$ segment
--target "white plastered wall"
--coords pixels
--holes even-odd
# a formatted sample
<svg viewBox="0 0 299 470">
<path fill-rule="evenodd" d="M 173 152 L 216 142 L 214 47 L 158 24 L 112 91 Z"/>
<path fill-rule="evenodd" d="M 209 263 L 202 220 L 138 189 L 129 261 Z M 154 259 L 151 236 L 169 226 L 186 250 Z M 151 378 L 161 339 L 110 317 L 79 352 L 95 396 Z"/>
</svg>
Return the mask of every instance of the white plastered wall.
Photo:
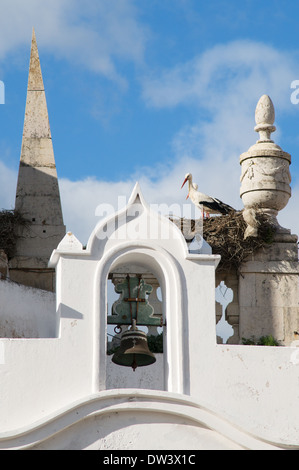
<svg viewBox="0 0 299 470">
<path fill-rule="evenodd" d="M 80 429 L 85 428 L 91 416 L 100 422 L 107 416 L 119 415 L 118 432 L 109 435 L 117 447 L 120 432 L 124 433 L 133 412 L 150 413 L 152 422 L 174 418 L 170 426 L 180 434 L 183 447 L 188 449 L 187 429 L 191 419 L 197 430 L 199 449 L 202 444 L 200 436 L 202 425 L 217 432 L 212 445 L 221 447 L 219 439 L 230 439 L 232 449 L 237 444 L 244 448 L 268 448 L 266 441 L 278 446 L 299 446 L 299 411 L 295 405 L 298 401 L 298 364 L 295 347 L 281 348 L 216 345 L 215 306 L 215 269 L 220 257 L 207 254 L 190 254 L 180 231 L 170 221 L 152 213 L 143 200 L 137 185 L 129 205 L 138 200 L 142 210 L 129 218 L 130 230 L 124 232 L 127 238 L 115 235 L 127 225 L 123 213 L 115 215 L 95 229 L 85 251 L 73 235 L 69 233 L 52 256 L 51 265 L 57 268 L 57 311 L 60 320 L 56 338 L 30 339 L 0 339 L 3 362 L 0 366 L 0 448 L 50 446 L 55 434 L 56 445 L 61 448 L 75 434 L 77 449 L 86 445 L 80 439 Z M 156 391 L 139 390 L 106 390 L 106 288 L 108 273 L 114 268 L 129 262 L 139 263 L 153 270 L 163 290 L 166 325 L 164 364 L 165 377 L 164 390 Z M 140 223 L 144 226 L 146 221 L 154 222 L 170 231 L 171 239 L 163 238 L 153 240 L 146 236 L 131 238 Z M 133 444 L 146 435 L 137 422 L 135 430 L 131 426 L 126 438 Z M 100 439 L 90 431 L 90 444 L 102 449 L 107 436 Z M 166 444 L 161 433 L 161 440 L 154 439 L 146 441 L 147 449 Z M 100 235 L 109 227 L 114 228 L 106 238 Z M 185 436 L 182 419 L 187 426 Z"/>
</svg>

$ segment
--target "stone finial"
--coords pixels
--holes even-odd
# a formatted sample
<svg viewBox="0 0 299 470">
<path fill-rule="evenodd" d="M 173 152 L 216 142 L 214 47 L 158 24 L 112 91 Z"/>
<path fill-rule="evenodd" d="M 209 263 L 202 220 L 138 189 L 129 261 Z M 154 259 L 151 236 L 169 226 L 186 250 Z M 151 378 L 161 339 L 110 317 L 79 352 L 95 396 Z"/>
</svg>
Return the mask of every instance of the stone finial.
<svg viewBox="0 0 299 470">
<path fill-rule="evenodd" d="M 271 139 L 271 133 L 275 132 L 276 128 L 273 124 L 275 120 L 275 111 L 273 103 L 271 99 L 268 95 L 263 95 L 259 100 L 256 107 L 255 114 L 256 127 L 253 129 L 260 134 L 260 138 L 256 143 L 265 142 L 273 142 Z"/>
<path fill-rule="evenodd" d="M 257 236 L 258 226 L 257 214 L 263 214 L 267 216 L 272 225 L 276 226 L 279 231 L 288 231 L 279 226 L 277 219 L 278 212 L 286 206 L 291 195 L 291 190 L 290 186 L 291 178 L 289 167 L 291 160 L 291 156 L 272 140 L 270 134 L 276 130 L 274 125 L 275 117 L 275 113 L 273 104 L 269 96 L 263 95 L 259 100 L 256 107 L 255 114 L 256 127 L 253 129 L 260 134 L 260 139 L 245 152 L 240 157 L 240 164 L 242 169 L 240 195 L 244 204 L 243 217 L 247 224 L 247 229 L 245 233 L 245 238 L 248 236 Z"/>
<path fill-rule="evenodd" d="M 64 252 L 68 252 L 79 251 L 83 250 L 83 246 L 81 243 L 75 236 L 72 232 L 67 232 L 66 234 L 59 244 L 57 248 L 59 250 Z"/>
</svg>

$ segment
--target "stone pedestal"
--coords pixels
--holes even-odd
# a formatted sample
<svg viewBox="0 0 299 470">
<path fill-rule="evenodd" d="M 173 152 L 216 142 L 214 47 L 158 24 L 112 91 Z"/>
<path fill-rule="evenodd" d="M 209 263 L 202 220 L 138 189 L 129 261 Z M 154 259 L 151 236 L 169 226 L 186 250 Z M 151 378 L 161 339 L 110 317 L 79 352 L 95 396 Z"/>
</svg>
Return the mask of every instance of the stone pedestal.
<svg viewBox="0 0 299 470">
<path fill-rule="evenodd" d="M 240 318 L 240 338 L 250 339 L 252 337 L 258 339 L 263 336 L 271 335 L 282 345 L 291 345 L 295 338 L 295 333 L 299 328 L 299 267 L 297 249 L 297 237 L 293 235 L 288 237 L 278 235 L 275 242 L 268 248 L 258 252 L 252 258 L 242 265 L 239 280 Z"/>
</svg>

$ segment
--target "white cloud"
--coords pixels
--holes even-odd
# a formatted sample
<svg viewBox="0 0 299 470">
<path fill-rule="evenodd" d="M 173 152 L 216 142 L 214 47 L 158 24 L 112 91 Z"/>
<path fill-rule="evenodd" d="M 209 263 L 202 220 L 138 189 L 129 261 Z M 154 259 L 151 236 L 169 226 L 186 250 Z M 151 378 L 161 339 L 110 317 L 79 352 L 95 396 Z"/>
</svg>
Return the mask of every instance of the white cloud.
<svg viewBox="0 0 299 470">
<path fill-rule="evenodd" d="M 124 86 L 125 80 L 117 70 L 116 60 L 123 59 L 137 63 L 142 63 L 146 38 L 146 28 L 141 26 L 138 19 L 138 12 L 132 0 L 102 0 L 98 2 L 91 0 L 40 0 L 1 0 L 0 31 L 0 57 L 5 58 L 7 54 L 25 45 L 28 49 L 28 40 L 30 42 L 32 27 L 35 28 L 39 46 L 53 54 L 57 57 L 85 67 L 110 79 L 115 80 Z"/>
<path fill-rule="evenodd" d="M 81 181 L 71 181 L 67 179 L 61 179 L 59 183 L 61 196 L 64 219 L 64 223 L 66 224 L 67 230 L 73 232 L 78 239 L 84 244 L 87 243 L 90 234 L 100 219 L 96 214 L 97 209 L 100 204 L 110 205 L 116 211 L 120 209 L 118 200 L 118 196 L 124 196 L 128 198 L 133 188 L 133 181 L 132 184 L 126 182 L 112 183 L 98 181 L 92 177 Z"/>
<path fill-rule="evenodd" d="M 188 155 L 200 160 L 209 160 L 211 169 L 214 163 L 222 164 L 224 173 L 230 162 L 234 164 L 239 155 L 257 140 L 257 136 L 253 130 L 255 124 L 254 113 L 258 99 L 264 94 L 270 94 L 278 113 L 276 125 L 278 129 L 274 136 L 275 140 L 279 142 L 280 133 L 279 124 L 279 114 L 295 112 L 290 100 L 291 92 L 290 86 L 295 77 L 299 76 L 299 68 L 295 59 L 289 54 L 281 52 L 263 44 L 246 41 L 237 41 L 224 45 L 218 45 L 191 60 L 172 69 L 162 71 L 158 77 L 144 77 L 143 88 L 143 97 L 148 106 L 160 109 L 182 106 L 192 107 L 198 110 L 198 120 L 187 124 L 174 139 L 174 147 L 178 159 Z"/>
<path fill-rule="evenodd" d="M 180 64 L 171 69 L 162 71 L 158 76 L 144 77 L 144 85 L 143 96 L 149 106 L 162 107 L 172 107 L 184 103 L 197 105 L 210 111 L 216 111 L 225 106 L 234 108 L 236 104 L 244 107 L 251 103 L 256 96 L 271 92 L 272 97 L 281 107 L 285 102 L 285 97 L 289 103 L 291 81 L 295 79 L 299 68 L 292 56 L 284 51 L 280 51 L 261 43 L 251 41 L 239 40 L 230 43 L 217 45 L 185 63 Z M 240 94 L 243 99 L 239 101 Z"/>
<path fill-rule="evenodd" d="M 274 135 L 275 140 L 279 142 L 279 112 L 291 112 L 290 97 L 290 84 L 299 71 L 296 63 L 290 56 L 265 45 L 246 41 L 239 41 L 225 45 L 218 46 L 189 62 L 163 72 L 156 79 L 144 78 L 144 89 L 143 96 L 149 106 L 160 108 L 182 105 L 198 107 L 198 120 L 187 124 L 174 136 L 172 144 L 174 158 L 171 163 L 160 165 L 156 168 L 144 169 L 140 168 L 134 179 L 130 181 L 114 183 L 100 182 L 95 180 L 72 182 L 62 181 L 62 193 L 66 194 L 67 187 L 70 194 L 64 198 L 68 205 L 67 214 L 76 214 L 75 206 L 81 207 L 81 215 L 90 221 L 89 228 L 97 221 L 94 215 L 95 209 L 100 202 L 111 203 L 117 208 L 116 196 L 123 195 L 128 198 L 134 186 L 136 179 L 140 182 L 144 195 L 149 203 L 165 204 L 185 203 L 186 190 L 179 190 L 186 172 L 191 172 L 202 191 L 214 196 L 237 208 L 243 208 L 239 195 L 240 185 L 240 174 L 239 155 L 256 142 L 258 136 L 253 129 L 255 124 L 254 117 L 255 106 L 260 96 L 266 92 L 272 97 L 277 112 L 278 130 Z M 299 224 L 295 200 L 298 199 L 299 191 L 294 187 L 293 198 L 281 215 L 286 227 L 299 234 Z M 82 226 L 73 218 L 70 222 L 78 226 L 78 230 L 85 239 L 88 233 L 82 231 Z"/>
</svg>

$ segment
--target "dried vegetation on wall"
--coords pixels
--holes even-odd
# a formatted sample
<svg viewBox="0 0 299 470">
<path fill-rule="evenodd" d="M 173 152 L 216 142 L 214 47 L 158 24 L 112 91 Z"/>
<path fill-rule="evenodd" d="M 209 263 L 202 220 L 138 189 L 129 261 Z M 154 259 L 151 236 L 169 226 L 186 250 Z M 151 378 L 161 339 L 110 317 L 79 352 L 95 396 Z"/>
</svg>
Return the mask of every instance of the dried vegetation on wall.
<svg viewBox="0 0 299 470">
<path fill-rule="evenodd" d="M 18 228 L 28 226 L 29 222 L 17 211 L 13 210 L 2 210 L 0 213 L 0 249 L 4 250 L 4 251 L 9 259 L 14 256 L 16 243 L 18 236 Z"/>
</svg>

